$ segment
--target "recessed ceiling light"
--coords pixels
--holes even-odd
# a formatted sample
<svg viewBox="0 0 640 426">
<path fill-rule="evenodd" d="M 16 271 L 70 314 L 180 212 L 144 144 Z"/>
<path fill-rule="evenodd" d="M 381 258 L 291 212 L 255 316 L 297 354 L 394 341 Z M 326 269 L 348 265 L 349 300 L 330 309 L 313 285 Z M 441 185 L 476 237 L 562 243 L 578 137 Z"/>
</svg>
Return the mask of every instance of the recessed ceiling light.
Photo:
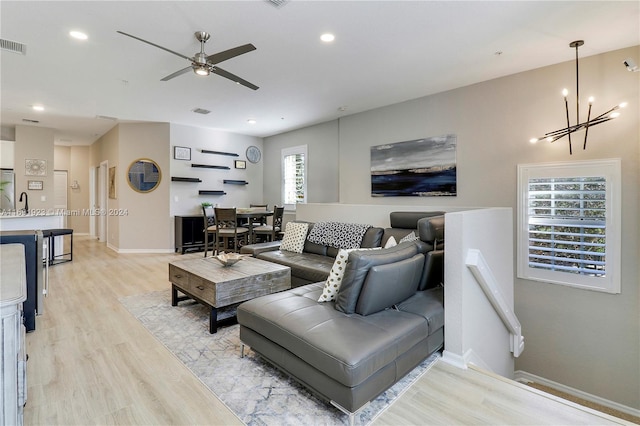
<svg viewBox="0 0 640 426">
<path fill-rule="evenodd" d="M 72 37 L 81 40 L 87 40 L 88 38 L 87 34 L 84 33 L 79 31 L 70 31 L 69 34 Z"/>
<path fill-rule="evenodd" d="M 44 111 L 44 106 L 40 105 L 33 105 L 32 108 L 33 110 L 38 111 Z"/>
<path fill-rule="evenodd" d="M 247 123 L 252 125 L 257 123 L 258 122 L 254 119 L 249 119 L 248 118 Z"/>
<path fill-rule="evenodd" d="M 320 39 L 324 42 L 331 42 L 335 40 L 335 36 L 333 34 L 329 33 L 325 33 L 320 36 Z"/>
</svg>

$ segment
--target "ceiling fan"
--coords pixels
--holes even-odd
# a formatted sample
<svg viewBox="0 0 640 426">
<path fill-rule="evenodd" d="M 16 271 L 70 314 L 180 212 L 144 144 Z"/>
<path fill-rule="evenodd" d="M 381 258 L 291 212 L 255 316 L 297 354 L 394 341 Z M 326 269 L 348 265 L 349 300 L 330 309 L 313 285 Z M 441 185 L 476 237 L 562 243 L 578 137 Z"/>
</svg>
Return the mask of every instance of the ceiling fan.
<svg viewBox="0 0 640 426">
<path fill-rule="evenodd" d="M 196 53 L 193 57 L 189 57 L 143 39 L 121 31 L 116 32 L 129 37 L 130 37 L 179 56 L 190 61 L 191 65 L 173 73 L 161 79 L 161 81 L 167 81 L 192 70 L 199 75 L 205 76 L 213 73 L 219 75 L 256 91 L 259 87 L 215 65 L 219 63 L 257 49 L 251 44 L 246 44 L 217 53 L 210 55 L 206 55 L 204 51 L 204 45 L 210 37 L 209 33 L 202 31 L 195 32 L 195 38 L 200 42 L 201 46 L 200 52 Z"/>
</svg>

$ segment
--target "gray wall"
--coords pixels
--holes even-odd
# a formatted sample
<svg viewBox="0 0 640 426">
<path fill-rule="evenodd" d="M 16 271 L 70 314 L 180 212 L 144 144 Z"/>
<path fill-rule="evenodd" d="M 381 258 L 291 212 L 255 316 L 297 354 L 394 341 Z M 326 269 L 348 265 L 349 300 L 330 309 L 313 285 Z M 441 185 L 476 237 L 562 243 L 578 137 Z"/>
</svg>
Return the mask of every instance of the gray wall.
<svg viewBox="0 0 640 426">
<path fill-rule="evenodd" d="M 308 176 L 307 189 L 308 193 L 307 202 L 312 203 L 321 203 L 336 202 L 340 199 L 338 195 L 339 187 L 339 148 L 338 144 L 339 136 L 339 121 L 333 121 L 278 135 L 273 137 L 265 138 L 264 161 L 264 201 L 269 203 L 282 205 L 281 183 L 282 179 L 281 172 L 281 149 L 289 147 L 303 145 L 308 145 L 307 178 Z"/>
<path fill-rule="evenodd" d="M 265 139 L 265 195 L 279 197 L 280 183 L 279 155 L 283 147 L 309 143 L 310 162 L 323 161 L 323 170 L 309 168 L 309 182 L 322 182 L 339 176 L 338 190 L 330 180 L 321 193 L 326 200 L 318 200 L 313 188 L 309 188 L 309 202 L 338 202 L 349 204 L 369 204 L 460 207 L 511 207 L 516 215 L 516 164 L 609 158 L 622 158 L 623 235 L 622 248 L 622 294 L 612 295 L 515 278 L 515 310 L 522 324 L 526 345 L 523 355 L 516 360 L 516 369 L 640 410 L 640 271 L 638 267 L 640 232 L 638 227 L 640 183 L 640 80 L 637 73 L 629 73 L 621 63 L 626 57 L 640 58 L 640 46 L 580 59 L 580 87 L 583 100 L 592 94 L 597 98 L 593 108 L 598 115 L 625 99 L 629 104 L 619 119 L 589 129 L 589 144 L 586 151 L 574 139 L 574 156 L 569 156 L 566 138 L 553 144 L 546 143 L 530 144 L 528 139 L 563 126 L 564 109 L 561 91 L 564 86 L 571 90 L 570 103 L 575 101 L 575 61 L 568 62 L 522 73 L 342 118 L 326 124 L 339 132 L 322 132 L 323 138 L 318 137 L 323 124 Z M 399 197 L 375 198 L 370 196 L 370 146 L 440 135 L 448 133 L 457 134 L 458 196 L 430 198 Z M 319 158 L 312 148 L 321 146 L 326 153 L 337 150 L 339 154 Z M 582 118 L 586 117 L 586 102 L 582 101 Z"/>
</svg>

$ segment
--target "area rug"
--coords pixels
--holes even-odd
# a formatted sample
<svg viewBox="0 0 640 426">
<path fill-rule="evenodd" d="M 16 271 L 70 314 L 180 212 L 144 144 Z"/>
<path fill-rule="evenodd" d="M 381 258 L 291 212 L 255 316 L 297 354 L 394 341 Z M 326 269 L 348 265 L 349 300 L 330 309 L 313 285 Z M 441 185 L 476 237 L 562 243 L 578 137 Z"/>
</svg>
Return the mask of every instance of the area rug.
<svg viewBox="0 0 640 426">
<path fill-rule="evenodd" d="M 140 321 L 149 331 L 156 338 L 182 362 L 229 408 L 247 425 L 348 425 L 348 416 L 329 404 L 312 395 L 294 380 L 264 361 L 250 349 L 245 348 L 245 358 L 240 358 L 239 325 L 220 326 L 216 334 L 208 334 L 208 309 L 193 301 L 181 302 L 178 307 L 172 307 L 170 290 L 120 298 L 120 301 L 132 315 Z M 423 375 L 438 358 L 439 354 L 435 353 L 412 371 L 399 382 L 374 400 L 356 416 L 355 425 L 368 425 L 379 415 L 418 378 Z"/>
</svg>

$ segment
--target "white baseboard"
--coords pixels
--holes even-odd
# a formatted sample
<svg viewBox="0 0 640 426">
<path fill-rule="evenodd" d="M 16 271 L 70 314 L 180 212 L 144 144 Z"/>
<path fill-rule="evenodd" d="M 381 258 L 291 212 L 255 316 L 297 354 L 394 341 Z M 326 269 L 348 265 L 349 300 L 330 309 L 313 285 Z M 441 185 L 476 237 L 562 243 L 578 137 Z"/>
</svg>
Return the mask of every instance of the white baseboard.
<svg viewBox="0 0 640 426">
<path fill-rule="evenodd" d="M 461 369 L 467 369 L 467 365 L 466 361 L 463 356 L 444 350 L 442 357 L 442 361 L 448 364 Z"/>
<path fill-rule="evenodd" d="M 120 254 L 170 254 L 175 253 L 175 249 L 114 249 Z"/>
<path fill-rule="evenodd" d="M 485 362 L 472 349 L 468 349 L 462 356 L 445 350 L 443 353 L 442 360 L 447 363 L 456 367 L 464 369 L 467 369 L 469 365 L 474 365 L 478 367 L 487 371 L 493 372 L 493 369 Z"/>
<path fill-rule="evenodd" d="M 523 383 L 533 382 L 553 388 L 579 398 L 605 406 L 633 416 L 640 417 L 640 410 L 617 403 L 582 391 L 535 375 L 521 370 L 514 371 L 514 380 Z"/>
</svg>

